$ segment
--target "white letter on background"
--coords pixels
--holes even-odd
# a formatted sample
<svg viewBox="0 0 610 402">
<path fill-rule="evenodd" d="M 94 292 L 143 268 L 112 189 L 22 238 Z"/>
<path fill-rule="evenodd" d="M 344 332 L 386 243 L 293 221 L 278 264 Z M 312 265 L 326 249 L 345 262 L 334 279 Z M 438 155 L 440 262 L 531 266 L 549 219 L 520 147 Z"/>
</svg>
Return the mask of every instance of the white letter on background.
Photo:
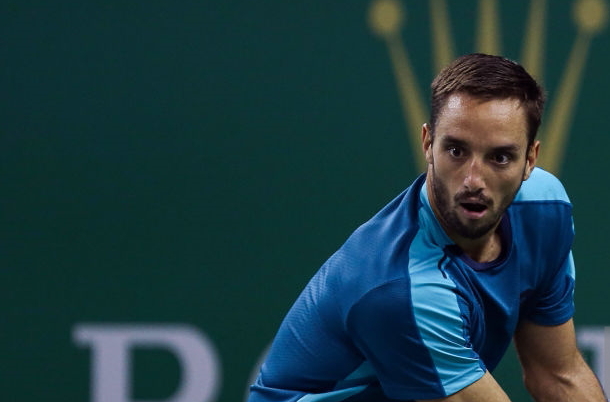
<svg viewBox="0 0 610 402">
<path fill-rule="evenodd" d="M 91 402 L 136 402 L 129 399 L 131 394 L 131 363 L 130 348 L 137 347 L 159 348 L 169 350 L 177 359 L 181 367 L 181 382 L 175 393 L 163 402 L 211 402 L 216 395 L 220 380 L 220 366 L 214 346 L 203 333 L 191 326 L 183 325 L 162 325 L 80 324 L 73 329 L 73 339 L 79 346 L 92 347 L 91 370 Z"/>
<path fill-rule="evenodd" d="M 577 339 L 579 347 L 593 352 L 593 357 L 592 368 L 602 384 L 605 390 L 610 389 L 610 327 L 596 326 L 584 326 L 577 329 Z"/>
</svg>

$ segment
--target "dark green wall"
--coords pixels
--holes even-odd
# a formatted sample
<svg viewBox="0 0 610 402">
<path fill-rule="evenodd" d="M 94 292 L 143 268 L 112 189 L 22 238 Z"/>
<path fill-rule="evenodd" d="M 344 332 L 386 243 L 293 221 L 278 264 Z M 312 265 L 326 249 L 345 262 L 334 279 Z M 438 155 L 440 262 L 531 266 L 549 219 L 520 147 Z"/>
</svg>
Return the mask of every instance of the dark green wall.
<svg viewBox="0 0 610 402">
<path fill-rule="evenodd" d="M 92 351 L 75 343 L 72 330 L 81 323 L 188 324 L 208 335 L 222 362 L 222 380 L 217 402 L 240 402 L 253 367 L 295 297 L 320 264 L 341 244 L 348 234 L 412 181 L 417 172 L 387 48 L 366 24 L 369 1 L 310 2 L 252 1 L 4 1 L 0 5 L 1 69 L 0 174 L 0 290 L 2 310 L 0 385 L 3 400 L 36 401 L 45 400 L 90 401 Z M 610 37 L 605 29 L 591 41 L 561 175 L 576 207 L 577 325 L 610 325 L 605 292 L 610 278 L 606 265 L 610 257 L 604 233 L 608 225 L 608 112 Z M 157 400 L 169 397 L 180 381 L 179 365 L 171 353 L 143 348 L 134 351 L 133 399 Z M 545 79 L 551 103 L 576 36 L 571 14 L 573 1 L 554 1 L 548 7 Z M 408 20 L 402 35 L 423 89 L 433 76 L 427 1 L 403 1 Z M 504 55 L 519 59 L 527 2 L 502 3 Z M 458 54 L 473 51 L 476 1 L 449 2 Z M 515 400 L 525 400 L 516 363 L 511 355 L 497 375 Z"/>
</svg>

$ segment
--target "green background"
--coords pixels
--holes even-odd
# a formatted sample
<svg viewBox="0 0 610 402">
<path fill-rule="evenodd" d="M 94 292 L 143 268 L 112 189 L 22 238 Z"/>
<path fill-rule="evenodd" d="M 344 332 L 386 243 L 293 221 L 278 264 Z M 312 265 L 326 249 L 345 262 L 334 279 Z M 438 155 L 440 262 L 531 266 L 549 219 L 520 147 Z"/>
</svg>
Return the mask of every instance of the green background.
<svg viewBox="0 0 610 402">
<path fill-rule="evenodd" d="M 80 1 L 5 0 L 0 3 L 0 65 L 1 89 L 0 152 L 1 270 L 0 392 L 4 401 L 87 401 L 90 397 L 90 352 L 73 343 L 72 328 L 79 323 L 188 323 L 206 333 L 216 347 L 223 365 L 219 402 L 241 401 L 252 369 L 291 304 L 309 278 L 350 233 L 410 183 L 417 176 L 387 47 L 367 26 L 368 1 L 123 1 Z M 610 35 L 606 29 L 592 40 L 561 175 L 574 204 L 577 235 L 574 249 L 578 270 L 576 325 L 610 325 L 606 296 L 610 275 L 605 264 L 610 258 L 603 228 L 608 227 L 608 94 L 610 90 Z M 544 80 L 551 102 L 576 34 L 571 12 L 574 1 L 554 1 L 548 6 Z M 135 352 L 134 399 L 167 399 L 180 381 L 177 362 L 169 352 L 140 350 Z M 433 77 L 427 1 L 402 1 L 408 17 L 402 36 L 423 89 Z M 504 55 L 519 59 L 528 1 L 501 3 Z M 452 27 L 458 54 L 474 51 L 476 1 L 451 2 Z M 517 363 L 512 353 L 495 374 L 514 400 L 528 400 L 521 388 Z"/>
</svg>

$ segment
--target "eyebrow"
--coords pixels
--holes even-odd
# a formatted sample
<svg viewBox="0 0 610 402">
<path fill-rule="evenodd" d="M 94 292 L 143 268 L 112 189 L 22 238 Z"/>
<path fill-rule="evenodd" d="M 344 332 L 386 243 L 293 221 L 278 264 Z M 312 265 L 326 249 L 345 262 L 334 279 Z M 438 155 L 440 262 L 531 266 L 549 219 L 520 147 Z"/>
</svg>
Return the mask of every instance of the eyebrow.
<svg viewBox="0 0 610 402">
<path fill-rule="evenodd" d="M 469 144 L 466 141 L 456 138 L 448 134 L 446 134 L 441 140 L 442 143 L 456 145 L 457 145 L 465 147 Z"/>
<path fill-rule="evenodd" d="M 518 154 L 521 148 L 522 147 L 520 147 L 516 145 L 509 145 L 505 146 L 495 147 L 494 150 L 495 152 L 508 153 Z"/>
</svg>

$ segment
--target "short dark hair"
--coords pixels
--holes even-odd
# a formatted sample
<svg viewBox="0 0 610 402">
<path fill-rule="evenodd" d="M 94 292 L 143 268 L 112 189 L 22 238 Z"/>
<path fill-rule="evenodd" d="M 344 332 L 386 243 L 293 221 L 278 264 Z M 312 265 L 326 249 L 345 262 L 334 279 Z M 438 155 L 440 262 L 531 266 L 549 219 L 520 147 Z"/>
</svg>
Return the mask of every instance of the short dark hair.
<svg viewBox="0 0 610 402">
<path fill-rule="evenodd" d="M 533 145 L 541 121 L 545 100 L 544 92 L 542 88 L 520 64 L 503 57 L 478 53 L 474 53 L 459 57 L 441 71 L 431 83 L 431 106 L 430 127 L 433 134 L 438 117 L 449 96 L 456 93 L 465 93 L 478 98 L 487 99 L 498 99 L 517 98 L 525 108 L 528 126 L 528 146 Z"/>
</svg>

